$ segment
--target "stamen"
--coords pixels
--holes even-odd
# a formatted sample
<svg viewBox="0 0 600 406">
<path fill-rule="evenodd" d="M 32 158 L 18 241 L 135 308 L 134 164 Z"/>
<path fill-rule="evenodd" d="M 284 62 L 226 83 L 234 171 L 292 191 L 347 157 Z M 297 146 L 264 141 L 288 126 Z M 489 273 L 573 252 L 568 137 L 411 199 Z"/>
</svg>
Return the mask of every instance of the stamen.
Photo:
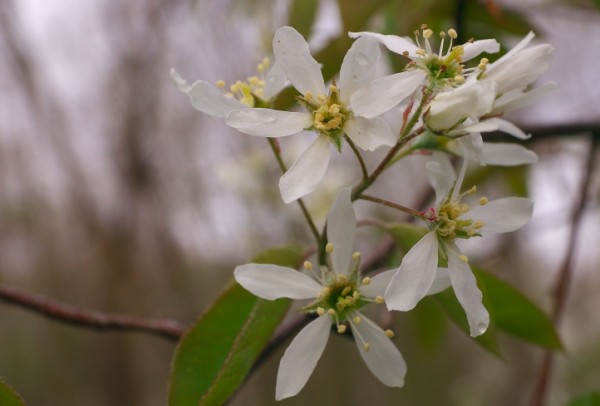
<svg viewBox="0 0 600 406">
<path fill-rule="evenodd" d="M 453 80 L 458 84 L 463 84 L 465 82 L 465 78 L 461 75 L 458 75 L 453 78 Z"/>
<path fill-rule="evenodd" d="M 487 197 L 483 196 L 484 197 L 480 197 L 479 202 L 479 204 L 483 206 L 484 205 L 486 205 L 489 201 Z"/>
<path fill-rule="evenodd" d="M 356 260 L 360 259 L 361 253 L 357 251 L 352 254 L 352 259 L 356 261 Z"/>
<path fill-rule="evenodd" d="M 370 344 L 366 342 L 365 342 L 363 346 L 363 347 L 366 353 L 367 352 L 368 352 L 370 348 Z"/>
<path fill-rule="evenodd" d="M 352 287 L 351 286 L 347 286 L 342 290 L 341 295 L 344 296 L 348 295 L 352 289 Z"/>
<path fill-rule="evenodd" d="M 449 35 L 451 39 L 456 39 L 458 36 L 457 32 L 452 28 L 448 30 L 448 35 Z"/>
<path fill-rule="evenodd" d="M 321 316 L 325 314 L 325 312 L 324 308 L 320 307 L 318 307 L 317 309 L 317 313 L 320 317 Z"/>
<path fill-rule="evenodd" d="M 348 282 L 348 277 L 346 275 L 342 274 L 338 274 L 337 276 L 337 280 L 341 283 L 343 283 Z"/>
<path fill-rule="evenodd" d="M 225 82 L 223 80 L 219 80 L 216 82 L 216 86 L 220 88 L 224 88 L 225 86 Z"/>
<path fill-rule="evenodd" d="M 327 243 L 326 247 L 325 248 L 327 253 L 330 254 L 331 254 L 334 248 L 333 244 L 331 243 Z"/>
<path fill-rule="evenodd" d="M 360 324 L 362 320 L 360 316 L 355 316 L 353 319 L 354 323 L 357 325 L 359 325 Z"/>
<path fill-rule="evenodd" d="M 388 328 L 385 332 L 385 334 L 389 339 L 390 337 L 390 339 L 394 337 L 394 335 L 395 335 L 393 331 L 389 329 Z"/>
<path fill-rule="evenodd" d="M 347 326 L 344 324 L 339 324 L 337 328 L 337 332 L 340 334 L 344 334 L 346 332 Z"/>
<path fill-rule="evenodd" d="M 364 279 L 360 282 L 364 285 L 369 285 L 371 281 L 371 278 L 367 276 L 368 277 L 362 278 Z"/>
<path fill-rule="evenodd" d="M 469 261 L 467 256 L 463 254 L 461 255 L 459 255 L 459 259 L 465 263 L 468 263 Z"/>
<path fill-rule="evenodd" d="M 313 95 L 312 92 L 309 91 L 304 94 L 304 98 L 308 101 L 312 100 L 313 99 Z"/>
<path fill-rule="evenodd" d="M 384 297 L 382 296 L 376 296 L 375 298 L 375 302 L 379 304 L 385 303 L 384 302 Z"/>
<path fill-rule="evenodd" d="M 313 266 L 311 262 L 309 261 L 305 261 L 303 265 L 306 270 L 312 270 L 313 268 Z"/>
<path fill-rule="evenodd" d="M 337 315 L 336 314 L 336 313 L 334 309 L 331 308 L 327 310 L 327 313 L 331 316 Z"/>
</svg>

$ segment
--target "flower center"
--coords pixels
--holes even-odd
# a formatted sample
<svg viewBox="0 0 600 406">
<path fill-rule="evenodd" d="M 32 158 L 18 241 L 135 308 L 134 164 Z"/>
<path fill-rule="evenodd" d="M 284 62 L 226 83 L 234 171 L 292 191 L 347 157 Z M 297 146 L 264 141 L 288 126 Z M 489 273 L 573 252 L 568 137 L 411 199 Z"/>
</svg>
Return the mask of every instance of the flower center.
<svg viewBox="0 0 600 406">
<path fill-rule="evenodd" d="M 343 127 L 345 123 L 351 116 L 351 112 L 340 99 L 339 88 L 333 83 L 329 88 L 329 93 L 327 96 L 323 94 L 315 97 L 312 93 L 308 92 L 302 97 L 299 97 L 299 100 L 313 116 L 312 129 L 316 130 L 320 134 L 328 136 L 336 146 L 338 150 L 341 150 L 343 131 Z"/>
<path fill-rule="evenodd" d="M 261 107 L 266 105 L 266 101 L 263 99 L 264 95 L 265 80 L 263 76 L 268 70 L 270 66 L 270 62 L 269 58 L 264 58 L 262 62 L 257 65 L 257 70 L 260 76 L 252 76 L 243 81 L 239 80 L 229 86 L 229 91 L 225 94 L 230 97 L 235 98 L 250 108 L 255 107 Z M 225 81 L 220 80 L 216 82 L 216 86 L 222 89 L 226 87 Z"/>
<path fill-rule="evenodd" d="M 430 218 L 431 223 L 438 236 L 448 243 L 454 242 L 457 238 L 466 239 L 476 236 L 481 236 L 479 230 L 484 226 L 483 222 L 465 218 L 460 218 L 469 211 L 470 207 L 468 204 L 460 202 L 463 196 L 473 194 L 476 190 L 475 186 L 473 188 L 459 195 L 456 200 L 449 200 L 442 204 L 438 213 Z M 479 199 L 479 205 L 484 205 L 488 202 L 487 198 L 483 197 Z"/>
</svg>

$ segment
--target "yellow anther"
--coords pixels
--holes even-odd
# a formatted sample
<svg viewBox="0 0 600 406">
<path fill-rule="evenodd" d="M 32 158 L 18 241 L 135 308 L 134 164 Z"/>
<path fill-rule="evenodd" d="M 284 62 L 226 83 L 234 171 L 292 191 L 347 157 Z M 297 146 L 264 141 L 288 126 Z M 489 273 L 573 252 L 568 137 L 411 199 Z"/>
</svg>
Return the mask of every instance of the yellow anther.
<svg viewBox="0 0 600 406">
<path fill-rule="evenodd" d="M 453 78 L 456 83 L 461 84 L 465 82 L 465 78 L 461 75 L 458 75 Z"/>
<path fill-rule="evenodd" d="M 428 29 L 428 25 L 424 23 L 422 25 L 421 23 L 420 29 L 424 30 Z"/>
<path fill-rule="evenodd" d="M 371 278 L 370 277 L 366 277 L 360 282 L 364 285 L 369 285 L 371 281 Z"/>
<path fill-rule="evenodd" d="M 388 328 L 385 332 L 386 337 L 390 338 L 390 339 L 394 337 L 394 335 L 395 335 L 393 331 L 389 329 Z"/>
<path fill-rule="evenodd" d="M 317 309 L 317 313 L 320 317 L 321 316 L 325 314 L 325 312 L 324 308 L 320 307 L 318 307 Z"/>
<path fill-rule="evenodd" d="M 341 295 L 344 296 L 345 296 L 352 291 L 352 287 L 351 286 L 347 286 L 342 290 Z"/>
<path fill-rule="evenodd" d="M 340 334 L 342 334 L 346 332 L 347 326 L 343 324 L 342 324 L 337 327 L 337 332 Z"/>
<path fill-rule="evenodd" d="M 353 319 L 354 323 L 358 325 L 360 324 L 362 320 L 360 316 L 355 316 Z"/>
<path fill-rule="evenodd" d="M 317 96 L 317 100 L 321 103 L 323 104 L 327 101 L 327 97 L 323 94 L 320 94 Z"/>
<path fill-rule="evenodd" d="M 429 39 L 433 35 L 433 31 L 430 29 L 425 29 L 423 32 L 423 36 L 425 39 Z"/>
<path fill-rule="evenodd" d="M 402 55 L 406 57 L 408 57 L 410 55 L 409 51 L 406 51 L 406 50 L 402 52 Z"/>
<path fill-rule="evenodd" d="M 470 237 L 474 236 L 476 234 L 475 230 L 471 229 L 470 228 L 467 232 L 467 235 Z"/>
<path fill-rule="evenodd" d="M 313 266 L 311 262 L 309 261 L 305 261 L 303 265 L 303 267 L 307 270 L 312 270 L 313 268 Z"/>
<path fill-rule="evenodd" d="M 223 80 L 219 80 L 216 82 L 216 86 L 220 88 L 224 88 L 225 86 L 225 82 Z"/>
<path fill-rule="evenodd" d="M 360 298 L 360 293 L 356 290 L 354 291 L 353 292 L 352 296 L 355 302 L 357 300 Z"/>
<path fill-rule="evenodd" d="M 483 227 L 484 226 L 484 222 L 480 221 L 476 221 L 473 226 L 475 229 L 479 229 Z"/>
<path fill-rule="evenodd" d="M 339 282 L 344 283 L 348 281 L 348 276 L 347 276 L 343 274 L 339 274 L 338 276 L 337 274 L 337 279 Z"/>
<path fill-rule="evenodd" d="M 363 347 L 365 352 L 368 352 L 370 348 L 370 344 L 368 343 L 364 343 Z"/>
<path fill-rule="evenodd" d="M 379 304 L 385 303 L 384 302 L 384 297 L 382 296 L 376 296 L 375 298 L 375 302 Z"/>
<path fill-rule="evenodd" d="M 467 261 L 469 261 L 467 256 L 463 254 L 461 255 L 459 255 L 459 259 L 464 262 L 467 263 L 469 262 Z"/>
<path fill-rule="evenodd" d="M 231 85 L 230 86 L 230 91 L 233 93 L 237 93 L 239 91 L 240 87 L 240 83 L 239 81 Z"/>
<path fill-rule="evenodd" d="M 325 248 L 327 253 L 329 254 L 333 252 L 334 247 L 332 243 L 327 243 L 326 248 Z"/>
<path fill-rule="evenodd" d="M 442 30 L 439 34 L 439 37 L 443 39 L 444 38 L 448 35 L 444 32 Z"/>
<path fill-rule="evenodd" d="M 458 36 L 457 32 L 453 29 L 449 29 L 448 31 L 448 35 L 453 39 L 456 39 Z"/>
<path fill-rule="evenodd" d="M 361 253 L 357 251 L 352 254 L 352 259 L 356 261 L 356 260 L 360 259 L 361 254 L 359 254 Z"/>
<path fill-rule="evenodd" d="M 487 64 L 489 63 L 489 59 L 487 58 L 483 58 L 480 60 L 480 64 L 488 65 Z"/>
<path fill-rule="evenodd" d="M 313 99 L 313 95 L 312 92 L 307 92 L 304 94 L 304 98 L 309 101 Z"/>
<path fill-rule="evenodd" d="M 329 88 L 330 92 L 334 93 L 337 92 L 338 92 L 338 88 L 334 84 L 330 84 Z"/>
<path fill-rule="evenodd" d="M 234 94 L 230 92 L 228 92 L 225 94 L 228 98 L 229 97 L 233 98 L 234 96 Z"/>
<path fill-rule="evenodd" d="M 489 201 L 487 197 L 483 196 L 484 197 L 480 197 L 479 202 L 480 205 L 486 205 Z"/>
<path fill-rule="evenodd" d="M 426 55 L 426 51 L 424 49 L 420 48 L 415 51 L 415 52 L 417 55 L 424 56 Z"/>
<path fill-rule="evenodd" d="M 336 314 L 335 310 L 331 308 L 327 310 L 327 313 L 332 316 Z"/>
<path fill-rule="evenodd" d="M 322 299 L 328 297 L 330 293 L 330 289 L 329 287 L 325 287 L 318 293 L 317 298 L 318 299 Z"/>
</svg>

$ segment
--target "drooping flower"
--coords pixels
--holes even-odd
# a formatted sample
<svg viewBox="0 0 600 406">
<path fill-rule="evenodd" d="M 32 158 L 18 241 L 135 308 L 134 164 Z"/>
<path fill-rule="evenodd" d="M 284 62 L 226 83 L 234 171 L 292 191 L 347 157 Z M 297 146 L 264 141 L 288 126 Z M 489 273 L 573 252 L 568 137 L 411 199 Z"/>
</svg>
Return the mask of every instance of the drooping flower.
<svg viewBox="0 0 600 406">
<path fill-rule="evenodd" d="M 458 245 L 459 240 L 482 236 L 488 233 L 503 233 L 513 231 L 523 226 L 531 216 L 533 204 L 529 199 L 512 197 L 500 199 L 488 202 L 487 198 L 481 196 L 476 207 L 472 207 L 462 199 L 475 193 L 476 188 L 460 193 L 466 167 L 466 159 L 463 163 L 458 179 L 449 161 L 443 156 L 437 156 L 439 161 L 428 162 L 427 167 L 430 180 L 435 190 L 436 202 L 428 222 L 430 232 L 414 245 L 404 257 L 385 294 L 385 299 L 388 309 L 406 311 L 411 309 L 430 291 L 438 269 L 438 255 L 447 261 L 447 274 L 458 300 L 465 311 L 470 328 L 470 333 L 473 337 L 483 334 L 489 325 L 489 315 L 482 303 L 482 294 L 477 285 L 476 280 L 468 264 L 468 259 L 461 251 Z"/>
<path fill-rule="evenodd" d="M 305 262 L 305 273 L 290 268 L 273 265 L 253 264 L 238 266 L 234 272 L 236 281 L 245 288 L 259 297 L 269 300 L 285 297 L 295 299 L 312 299 L 311 303 L 302 308 L 303 312 L 316 316 L 294 339 L 281 359 L 277 378 L 276 399 L 279 400 L 296 395 L 306 384 L 324 350 L 333 324 L 339 334 L 343 334 L 350 327 L 361 357 L 375 376 L 387 386 L 403 387 L 406 365 L 404 359 L 390 339 L 394 336 L 391 330 L 384 331 L 361 312 L 368 303 L 383 303 L 383 294 L 395 271 L 388 271 L 371 278 L 362 278 L 359 269 L 360 253 L 351 251 L 357 221 L 350 200 L 350 189 L 344 189 L 339 193 L 328 217 L 327 226 L 328 243 L 327 248 L 329 264 L 315 269 L 311 263 Z"/>
<path fill-rule="evenodd" d="M 334 83 L 326 88 L 319 63 L 312 57 L 305 39 L 292 27 L 282 27 L 276 32 L 273 42 L 273 48 L 277 63 L 281 65 L 291 83 L 303 95 L 298 99 L 308 112 L 292 112 L 258 108 L 232 112 L 226 119 L 227 124 L 246 134 L 267 137 L 281 137 L 295 134 L 304 130 L 314 130 L 319 136 L 298 158 L 280 180 L 279 186 L 284 202 L 289 203 L 313 191 L 322 179 L 328 166 L 330 143 L 340 150 L 344 134 L 361 149 L 371 151 L 383 145 L 394 145 L 396 138 L 384 120 L 377 116 L 393 107 L 414 92 L 421 81 L 414 82 L 410 74 L 398 80 L 390 87 L 368 87 L 374 76 L 380 52 L 376 42 L 366 38 L 354 43 L 344 58 L 341 68 L 339 86 Z M 360 97 L 356 97 L 357 90 L 361 92 Z"/>
<path fill-rule="evenodd" d="M 268 105 L 271 100 L 288 85 L 287 77 L 277 62 L 272 65 L 268 58 L 264 58 L 257 66 L 258 76 L 252 76 L 244 81 L 238 81 L 229 86 L 228 92 L 225 88 L 225 82 L 221 80 L 214 85 L 204 81 L 200 80 L 190 85 L 179 74 L 175 69 L 171 69 L 171 77 L 181 91 L 189 96 L 192 107 L 208 115 L 224 118 L 232 111 Z"/>
</svg>

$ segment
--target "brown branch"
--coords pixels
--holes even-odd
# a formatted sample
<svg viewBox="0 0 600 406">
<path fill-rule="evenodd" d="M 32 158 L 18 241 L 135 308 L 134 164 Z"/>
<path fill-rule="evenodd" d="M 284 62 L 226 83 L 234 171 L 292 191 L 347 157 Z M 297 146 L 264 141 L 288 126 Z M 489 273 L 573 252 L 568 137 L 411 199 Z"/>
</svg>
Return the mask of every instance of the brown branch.
<svg viewBox="0 0 600 406">
<path fill-rule="evenodd" d="M 591 143 L 584 173 L 582 179 L 579 191 L 579 196 L 571 215 L 571 226 L 567 250 L 560 268 L 559 275 L 553 293 L 554 303 L 551 316 L 555 327 L 558 325 L 564 311 L 568 291 L 571 284 L 573 273 L 573 265 L 575 249 L 577 245 L 579 233 L 590 187 L 592 176 L 594 171 L 596 151 L 600 142 L 600 132 L 594 132 L 591 137 Z M 553 366 L 554 358 L 554 354 L 552 350 L 547 350 L 544 355 L 538 379 L 535 389 L 532 405 L 537 406 L 543 406 L 546 395 L 551 371 Z"/>
<path fill-rule="evenodd" d="M 177 321 L 170 319 L 144 319 L 125 315 L 109 314 L 85 310 L 38 295 L 24 292 L 11 288 L 0 286 L 0 301 L 17 306 L 55 320 L 76 326 L 101 331 L 130 331 L 156 335 L 172 341 L 178 341 L 185 331 L 184 327 Z"/>
</svg>

